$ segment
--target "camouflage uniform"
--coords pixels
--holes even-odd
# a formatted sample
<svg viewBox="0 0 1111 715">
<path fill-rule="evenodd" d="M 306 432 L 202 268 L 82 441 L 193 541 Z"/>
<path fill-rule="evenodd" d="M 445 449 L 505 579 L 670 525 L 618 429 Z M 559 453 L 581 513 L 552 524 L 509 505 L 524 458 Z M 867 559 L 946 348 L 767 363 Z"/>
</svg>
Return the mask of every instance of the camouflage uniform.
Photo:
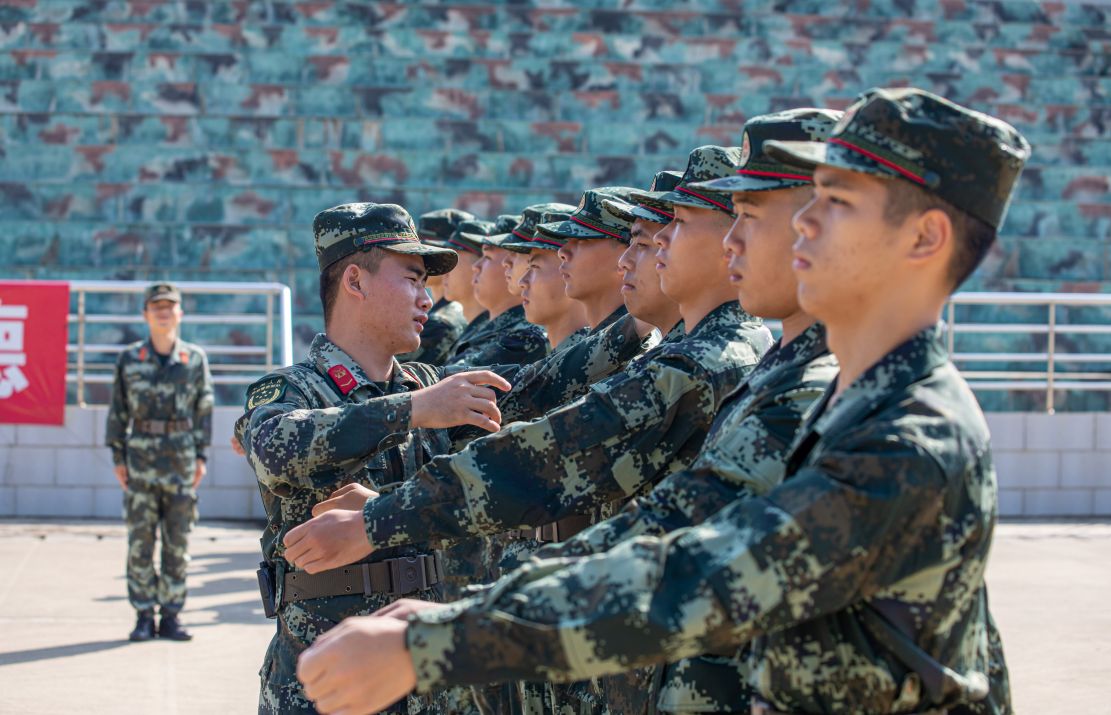
<svg viewBox="0 0 1111 715">
<path fill-rule="evenodd" d="M 600 556 L 537 561 L 498 582 L 481 596 L 413 618 L 407 639 L 419 686 L 536 677 L 571 679 L 708 653 L 727 655 L 750 643 L 745 671 L 759 706 L 783 713 L 1011 712 L 1009 686 L 1001 642 L 989 612 L 984 574 L 997 512 L 997 488 L 986 423 L 973 394 L 949 359 L 939 327 L 921 330 L 885 355 L 840 392 L 833 385 L 807 418 L 788 453 L 785 481 L 765 494 L 738 498 L 702 523 L 659 536 L 629 538 Z M 823 164 L 915 184 L 997 230 L 1030 147 L 1011 126 L 916 89 L 871 90 L 847 111 L 827 142 L 771 142 L 768 154 L 804 170 Z M 467 657 L 482 652 L 481 664 Z"/>
<path fill-rule="evenodd" d="M 374 565 L 390 559 L 410 580 L 400 584 L 391 577 L 387 588 L 372 585 L 371 592 L 298 598 L 296 577 L 311 578 L 285 561 L 283 540 L 288 531 L 311 518 L 311 508 L 344 484 L 358 483 L 380 491 L 416 472 L 431 456 L 445 452 L 451 440 L 446 431 L 410 428 L 411 392 L 441 380 L 443 369 L 420 364 L 401 365 L 394 360 L 388 382 L 372 382 L 356 362 L 322 333 L 314 338 L 306 360 L 271 373 L 248 388 L 245 412 L 236 423 L 236 434 L 257 477 L 267 515 L 267 525 L 261 540 L 265 562 L 272 568 L 276 587 L 277 631 L 269 646 L 261 671 L 260 713 L 315 712 L 295 674 L 297 656 L 319 636 L 349 616 L 370 614 L 408 592 L 412 598 L 440 599 L 439 576 L 433 553 L 426 547 L 411 545 L 376 553 L 366 562 Z M 375 249 L 422 256 L 429 274 L 443 274 L 456 264 L 454 251 L 420 243 L 408 214 L 395 205 L 350 204 L 323 211 L 313 222 L 320 270 L 356 251 Z M 411 696 L 388 712 L 413 713 L 429 711 L 431 699 Z"/>
<path fill-rule="evenodd" d="M 128 485 L 124 497 L 124 510 L 128 533 L 127 582 L 129 602 L 137 611 L 146 612 L 159 605 L 164 616 L 178 613 L 185 603 L 188 556 L 188 536 L 197 517 L 194 478 L 197 459 L 203 459 L 211 440 L 213 391 L 205 353 L 200 347 L 178 339 L 164 365 L 160 361 L 149 339 L 127 346 L 118 358 L 106 428 L 106 445 L 111 448 L 114 465 L 127 465 Z M 153 562 L 156 534 L 161 531 L 161 571 L 157 574 Z"/>
</svg>

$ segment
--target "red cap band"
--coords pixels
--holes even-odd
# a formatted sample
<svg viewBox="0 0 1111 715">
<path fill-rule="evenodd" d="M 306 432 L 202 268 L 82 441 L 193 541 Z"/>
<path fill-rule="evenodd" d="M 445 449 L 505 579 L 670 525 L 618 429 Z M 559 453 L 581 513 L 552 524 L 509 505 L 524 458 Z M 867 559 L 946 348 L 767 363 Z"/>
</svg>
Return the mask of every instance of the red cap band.
<svg viewBox="0 0 1111 715">
<path fill-rule="evenodd" d="M 579 219 L 574 216 L 569 216 L 570 220 L 596 231 L 603 233 L 620 241 L 624 241 L 625 239 L 619 235 L 593 225 Z"/>
<path fill-rule="evenodd" d="M 764 177 L 791 179 L 804 181 L 812 183 L 813 180 L 811 176 L 765 171 L 738 169 L 736 173 L 740 175 L 746 175 Z"/>
<path fill-rule="evenodd" d="M 733 211 L 731 207 L 728 207 L 721 203 L 712 199 L 680 186 L 676 186 L 675 190 L 693 196 L 709 203 L 723 210 L 732 215 Z"/>
<path fill-rule="evenodd" d="M 927 184 L 924 178 L 874 153 L 860 147 L 838 138 L 830 138 L 829 143 L 840 145 L 864 155 L 873 160 L 881 164 L 922 185 Z"/>
</svg>

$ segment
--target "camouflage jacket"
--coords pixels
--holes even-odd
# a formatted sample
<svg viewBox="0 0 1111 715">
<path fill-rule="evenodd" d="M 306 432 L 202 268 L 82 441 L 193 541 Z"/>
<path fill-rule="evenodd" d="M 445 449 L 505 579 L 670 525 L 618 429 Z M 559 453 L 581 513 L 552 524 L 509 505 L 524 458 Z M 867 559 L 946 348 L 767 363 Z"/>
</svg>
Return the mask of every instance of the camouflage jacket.
<svg viewBox="0 0 1111 715">
<path fill-rule="evenodd" d="M 738 498 L 764 494 L 783 481 L 788 453 L 804 418 L 837 374 L 837 363 L 827 349 L 824 326 L 816 323 L 785 346 L 773 346 L 742 385 L 724 401 L 698 457 L 690 468 L 669 476 L 646 495 L 633 501 L 619 514 L 560 544 L 551 545 L 538 552 L 535 557 L 582 556 L 603 552 L 628 539 L 646 535 L 658 537 L 700 523 Z M 752 694 L 744 678 L 745 660 L 732 656 L 706 656 L 681 660 L 664 668 L 658 702 L 660 712 L 748 712 Z"/>
<path fill-rule="evenodd" d="M 630 363 L 625 370 L 594 384 L 584 396 L 533 421 L 508 425 L 499 432 L 473 442 L 456 455 L 438 458 L 392 493 L 366 502 L 364 516 L 370 543 L 380 548 L 410 542 L 419 537 L 453 539 L 546 524 L 572 514 L 590 514 L 593 509 L 616 499 L 637 494 L 667 474 L 688 465 L 696 455 L 722 399 L 744 379 L 773 341 L 766 327 L 742 311 L 736 302 L 728 302 L 715 309 L 681 340 L 664 342 Z"/>
<path fill-rule="evenodd" d="M 454 353 L 446 364 L 473 367 L 503 363 L 526 364 L 539 360 L 549 353 L 549 345 L 545 331 L 540 327 L 527 322 L 522 305 L 518 305 L 485 322 L 457 345 Z"/>
<path fill-rule="evenodd" d="M 160 361 L 149 339 L 126 346 L 118 357 L 106 425 L 106 445 L 112 450 L 113 464 L 127 464 L 132 477 L 153 480 L 163 473 L 192 480 L 194 458 L 203 458 L 211 441 L 213 400 L 213 387 L 205 353 L 199 346 L 177 339 L 164 366 Z M 190 421 L 192 427 L 167 434 L 141 434 L 131 428 L 136 420 Z"/>
<path fill-rule="evenodd" d="M 799 433 L 788 459 L 786 480 L 766 494 L 736 500 L 703 523 L 659 537 L 631 538 L 599 557 L 534 561 L 499 581 L 487 593 L 414 617 L 407 641 L 421 688 L 507 679 L 578 679 L 702 653 L 728 654 L 751 640 L 749 677 L 759 697 L 778 710 L 803 713 L 895 713 L 989 702 L 981 711 L 1004 712 L 1009 708 L 1005 665 L 995 645 L 983 577 L 996 515 L 996 484 L 986 423 L 972 393 L 949 360 L 938 330 L 929 328 L 902 344 L 871 367 L 831 405 L 828 392 Z"/>
<path fill-rule="evenodd" d="M 428 319 L 421 333 L 420 347 L 416 351 L 396 357 L 400 363 L 417 362 L 438 366 L 445 364 L 448 360 L 458 341 L 467 325 L 460 304 L 442 298 L 433 305 L 428 314 Z"/>
<path fill-rule="evenodd" d="M 236 423 L 236 433 L 259 482 L 268 522 L 263 539 L 264 558 L 286 570 L 282 540 L 289 530 L 311 518 L 311 508 L 341 486 L 355 481 L 380 491 L 416 472 L 431 456 L 445 452 L 450 439 L 444 430 L 410 429 L 411 400 L 409 392 L 436 383 L 442 375 L 439 369 L 413 362 L 402 366 L 395 361 L 388 383 L 371 382 L 353 359 L 321 333 L 316 335 L 305 361 L 273 372 L 248 388 L 246 410 Z M 396 553 L 375 554 L 376 559 L 400 555 Z"/>
</svg>

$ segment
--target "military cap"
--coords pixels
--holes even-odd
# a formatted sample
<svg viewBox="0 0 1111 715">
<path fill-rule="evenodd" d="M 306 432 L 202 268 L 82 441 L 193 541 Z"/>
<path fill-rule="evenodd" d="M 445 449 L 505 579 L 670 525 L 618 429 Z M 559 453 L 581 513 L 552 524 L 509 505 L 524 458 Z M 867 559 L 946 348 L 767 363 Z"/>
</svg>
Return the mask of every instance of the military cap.
<svg viewBox="0 0 1111 715">
<path fill-rule="evenodd" d="M 505 244 L 514 240 L 513 231 L 516 226 L 520 223 L 522 216 L 518 214 L 503 214 L 498 216 L 495 222 L 494 233 L 484 239 L 483 244 L 503 248 L 508 248 Z"/>
<path fill-rule="evenodd" d="M 603 206 L 609 211 L 620 218 L 632 222 L 638 219 L 665 224 L 670 222 L 674 217 L 669 204 L 647 200 L 640 204 L 622 201 L 618 199 L 603 199 Z M 677 186 L 682 177 L 682 172 L 674 171 L 662 171 L 656 173 L 647 192 L 667 192 Z"/>
<path fill-rule="evenodd" d="M 418 235 L 424 243 L 444 247 L 448 246 L 448 240 L 454 232 L 460 222 L 476 218 L 473 214 L 459 209 L 449 208 L 429 212 L 421 215 L 418 221 Z"/>
<path fill-rule="evenodd" d="M 583 195 L 578 206 L 566 220 L 537 224 L 536 235 L 540 236 L 566 239 L 602 239 L 611 238 L 627 245 L 630 240 L 630 222 L 620 218 L 611 213 L 602 205 L 602 201 L 607 198 L 628 201 L 630 193 L 635 190 L 629 187 L 611 186 L 587 190 Z"/>
<path fill-rule="evenodd" d="M 144 306 L 154 301 L 163 300 L 168 300 L 181 304 L 181 295 L 179 290 L 174 284 L 167 282 L 157 282 L 148 286 L 144 292 Z"/>
<path fill-rule="evenodd" d="M 770 142 L 767 151 L 780 160 L 809 170 L 822 164 L 876 176 L 909 181 L 997 229 L 1002 223 L 1016 182 L 1031 151 L 1029 143 L 1014 127 L 996 118 L 966 108 L 931 93 L 915 88 L 871 89 L 850 106 L 825 143 L 799 142 Z"/>
<path fill-rule="evenodd" d="M 496 223 L 479 219 L 473 219 L 460 222 L 455 231 L 447 242 L 450 247 L 476 254 L 481 255 L 481 248 L 487 237 L 493 234 L 496 229 Z"/>
<path fill-rule="evenodd" d="M 686 169 L 680 181 L 673 189 L 667 191 L 633 192 L 632 199 L 638 202 L 653 202 L 665 204 L 719 210 L 733 216 L 731 196 L 717 192 L 690 188 L 694 184 L 733 175 L 740 163 L 741 147 L 726 147 L 707 145 L 695 149 L 690 153 Z"/>
<path fill-rule="evenodd" d="M 536 205 L 525 210 L 526 219 L 521 222 L 530 221 L 530 227 L 519 227 L 514 233 L 514 240 L 504 243 L 502 247 L 528 254 L 532 249 L 558 250 L 568 241 L 565 237 L 539 233 L 536 229 L 539 224 L 557 223 L 569 220 L 576 207 L 568 204 L 556 203 L 549 203 Z M 547 209 L 533 216 L 528 212 L 540 208 Z M 522 239 L 521 235 L 531 235 L 529 239 Z"/>
<path fill-rule="evenodd" d="M 791 141 L 821 143 L 825 141 L 842 115 L 841 111 L 813 108 L 801 108 L 753 117 L 744 125 L 739 166 L 735 175 L 692 184 L 693 189 L 732 193 L 784 189 L 812 185 L 813 169 L 804 169 L 784 163 L 770 156 L 765 149 L 768 141 Z"/>
<path fill-rule="evenodd" d="M 454 250 L 421 243 L 412 219 L 404 208 L 394 204 L 352 203 L 333 207 L 317 214 L 313 224 L 316 252 L 320 270 L 324 270 L 337 261 L 356 252 L 379 248 L 396 253 L 422 256 L 428 275 L 440 275 L 448 272 L 456 265 L 458 257 Z"/>
</svg>

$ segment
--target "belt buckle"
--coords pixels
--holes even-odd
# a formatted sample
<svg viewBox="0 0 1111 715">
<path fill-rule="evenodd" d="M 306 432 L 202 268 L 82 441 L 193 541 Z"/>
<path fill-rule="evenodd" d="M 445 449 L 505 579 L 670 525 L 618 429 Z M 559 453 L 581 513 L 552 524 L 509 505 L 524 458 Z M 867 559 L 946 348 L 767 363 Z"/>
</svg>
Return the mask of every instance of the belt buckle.
<svg viewBox="0 0 1111 715">
<path fill-rule="evenodd" d="M 405 595 L 414 591 L 427 589 L 429 585 L 420 557 L 402 557 L 388 560 L 391 585 L 391 595 Z"/>
</svg>

